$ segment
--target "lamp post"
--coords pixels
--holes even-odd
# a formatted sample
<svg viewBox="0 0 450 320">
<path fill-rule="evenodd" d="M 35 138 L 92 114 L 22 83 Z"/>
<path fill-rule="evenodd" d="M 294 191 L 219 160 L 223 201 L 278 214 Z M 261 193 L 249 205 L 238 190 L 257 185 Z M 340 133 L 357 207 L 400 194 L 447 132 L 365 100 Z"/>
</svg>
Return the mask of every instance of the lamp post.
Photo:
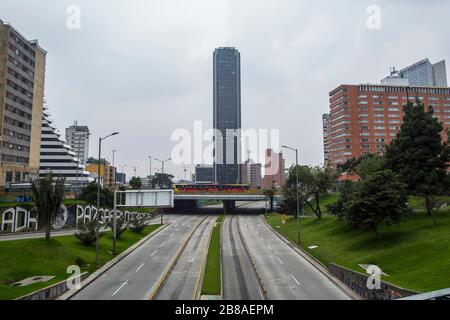
<svg viewBox="0 0 450 320">
<path fill-rule="evenodd" d="M 165 159 L 167 160 L 162 160 L 155 158 L 155 160 L 161 162 L 162 166 L 161 175 L 161 184 L 160 186 L 162 190 L 163 188 L 162 189 L 162 184 L 164 177 L 164 166 L 165 162 L 167 162 L 171 160 L 171 158 Z M 161 208 L 161 226 L 163 223 L 163 211 Z"/>
<path fill-rule="evenodd" d="M 296 157 L 296 197 L 297 217 L 297 242 L 299 246 L 300 244 L 300 214 L 299 195 L 299 184 L 298 165 L 298 149 L 293 148 L 286 146 L 282 146 L 282 148 L 288 149 L 294 151 L 295 151 Z"/>
<path fill-rule="evenodd" d="M 114 189 L 113 200 L 114 202 L 113 205 L 113 253 L 114 257 L 116 254 L 116 239 L 117 241 L 116 234 L 117 236 L 116 227 L 117 218 L 116 211 L 116 205 L 117 201 L 116 194 L 116 177 L 115 158 L 115 154 L 117 151 L 115 148 L 112 152 L 112 167 L 113 173 L 112 175 L 114 179 L 113 182 L 113 191 Z"/>
<path fill-rule="evenodd" d="M 98 225 L 100 213 L 100 177 L 101 155 L 101 145 L 102 141 L 112 136 L 119 134 L 119 132 L 115 132 L 111 134 L 104 137 L 99 137 L 99 143 L 98 164 L 98 173 L 97 171 L 98 177 L 97 198 L 97 203 L 96 232 L 96 268 L 100 267 L 99 266 L 99 227 Z M 114 213 L 114 220 L 115 218 L 115 211 Z"/>
<path fill-rule="evenodd" d="M 149 160 L 149 189 L 152 189 L 151 184 L 152 184 L 151 180 L 152 168 L 152 156 L 148 156 Z"/>
</svg>

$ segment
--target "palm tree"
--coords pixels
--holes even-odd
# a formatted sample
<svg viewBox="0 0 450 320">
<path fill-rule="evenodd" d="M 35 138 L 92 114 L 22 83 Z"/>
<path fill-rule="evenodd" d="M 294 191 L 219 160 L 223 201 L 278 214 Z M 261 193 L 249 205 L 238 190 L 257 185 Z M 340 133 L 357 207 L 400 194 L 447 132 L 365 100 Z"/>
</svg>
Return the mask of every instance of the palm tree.
<svg viewBox="0 0 450 320">
<path fill-rule="evenodd" d="M 64 188 L 65 178 L 59 178 L 54 179 L 52 173 L 50 173 L 44 178 L 38 179 L 32 183 L 32 188 L 35 207 L 38 217 L 39 224 L 44 227 L 46 240 L 50 240 L 51 227 L 57 216 L 64 198 Z"/>
</svg>

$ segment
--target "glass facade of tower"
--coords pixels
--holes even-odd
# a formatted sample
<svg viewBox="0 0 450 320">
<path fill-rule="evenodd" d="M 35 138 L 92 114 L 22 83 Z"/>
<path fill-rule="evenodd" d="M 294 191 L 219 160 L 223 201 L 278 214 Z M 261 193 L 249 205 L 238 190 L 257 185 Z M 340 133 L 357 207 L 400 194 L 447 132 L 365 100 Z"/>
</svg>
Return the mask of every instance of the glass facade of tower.
<svg viewBox="0 0 450 320">
<path fill-rule="evenodd" d="M 240 134 L 238 130 L 241 128 L 241 95 L 240 72 L 240 52 L 234 48 L 217 48 L 214 53 L 214 110 L 213 114 L 214 118 L 213 123 L 216 130 L 214 139 L 215 143 L 214 174 L 215 182 L 222 184 L 235 184 L 241 182 L 240 167 Z"/>
</svg>

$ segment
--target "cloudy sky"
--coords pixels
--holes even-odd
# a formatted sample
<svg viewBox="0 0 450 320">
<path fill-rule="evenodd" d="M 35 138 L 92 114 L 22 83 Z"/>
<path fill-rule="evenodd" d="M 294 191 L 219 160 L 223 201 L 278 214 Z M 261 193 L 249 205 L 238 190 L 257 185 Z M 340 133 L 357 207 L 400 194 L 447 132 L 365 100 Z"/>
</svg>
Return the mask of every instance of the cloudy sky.
<svg viewBox="0 0 450 320">
<path fill-rule="evenodd" d="M 46 99 L 56 125 L 62 130 L 76 120 L 80 124 L 89 126 L 92 132 L 90 155 L 95 155 L 98 138 L 118 129 L 120 135 L 104 142 L 104 156 L 112 159 L 111 150 L 117 148 L 116 163 L 127 165 L 126 172 L 132 174 L 134 166 L 142 176 L 148 172 L 148 156 L 168 158 L 175 144 L 170 136 L 177 127 L 193 130 L 195 120 L 203 121 L 205 129 L 212 126 L 212 53 L 217 46 L 234 46 L 241 52 L 242 84 L 242 115 L 244 128 L 280 129 L 280 143 L 300 147 L 301 163 L 320 164 L 323 158 L 321 115 L 328 111 L 328 92 L 342 84 L 375 83 L 388 74 L 390 66 L 403 67 L 427 57 L 433 62 L 443 59 L 450 60 L 450 1 L 424 1 L 414 0 L 378 1 L 224 0 L 70 0 L 1 0 L 0 5 L 0 19 L 9 22 L 28 39 L 39 39 L 41 46 L 47 50 Z M 375 16 L 366 12 L 371 5 L 378 6 L 381 14 L 380 29 L 373 29 Z M 74 29 L 73 11 L 67 12 L 74 4 L 80 11 L 80 29 Z M 182 177 L 182 167 L 169 163 L 169 172 Z M 292 154 L 286 154 L 288 164 L 295 160 Z"/>
</svg>

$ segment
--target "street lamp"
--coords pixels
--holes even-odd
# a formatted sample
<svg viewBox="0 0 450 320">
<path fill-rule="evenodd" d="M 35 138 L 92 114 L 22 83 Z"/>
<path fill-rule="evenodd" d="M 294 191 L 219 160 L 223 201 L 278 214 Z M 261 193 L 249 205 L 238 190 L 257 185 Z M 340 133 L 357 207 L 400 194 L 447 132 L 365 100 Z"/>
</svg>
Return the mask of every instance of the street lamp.
<svg viewBox="0 0 450 320">
<path fill-rule="evenodd" d="M 152 164 L 152 156 L 148 156 L 149 160 L 149 189 L 152 189 L 151 184 Z"/>
<path fill-rule="evenodd" d="M 101 145 L 102 141 L 112 136 L 119 134 L 119 132 L 115 132 L 111 134 L 104 137 L 99 137 L 99 143 L 98 164 L 98 173 L 97 171 L 98 177 L 97 198 L 97 216 L 96 220 L 98 224 L 100 213 L 100 175 L 101 155 Z M 96 229 L 96 268 L 100 267 L 99 266 L 99 228 L 97 224 Z M 116 213 L 114 211 L 114 222 Z"/>
<path fill-rule="evenodd" d="M 167 162 L 171 160 L 171 158 L 169 158 L 165 160 L 164 161 L 159 159 L 155 158 L 155 160 L 161 162 L 162 166 L 161 177 L 161 186 L 160 184 L 161 189 L 163 189 L 162 186 L 162 182 L 164 178 L 164 166 L 165 162 Z M 161 209 L 161 226 L 163 223 L 163 209 Z"/>
<path fill-rule="evenodd" d="M 300 244 L 300 216 L 299 197 L 299 182 L 298 163 L 298 149 L 293 148 L 286 146 L 282 146 L 282 148 L 288 149 L 294 151 L 295 151 L 296 157 L 296 197 L 297 217 L 297 242 L 299 246 Z"/>
</svg>

